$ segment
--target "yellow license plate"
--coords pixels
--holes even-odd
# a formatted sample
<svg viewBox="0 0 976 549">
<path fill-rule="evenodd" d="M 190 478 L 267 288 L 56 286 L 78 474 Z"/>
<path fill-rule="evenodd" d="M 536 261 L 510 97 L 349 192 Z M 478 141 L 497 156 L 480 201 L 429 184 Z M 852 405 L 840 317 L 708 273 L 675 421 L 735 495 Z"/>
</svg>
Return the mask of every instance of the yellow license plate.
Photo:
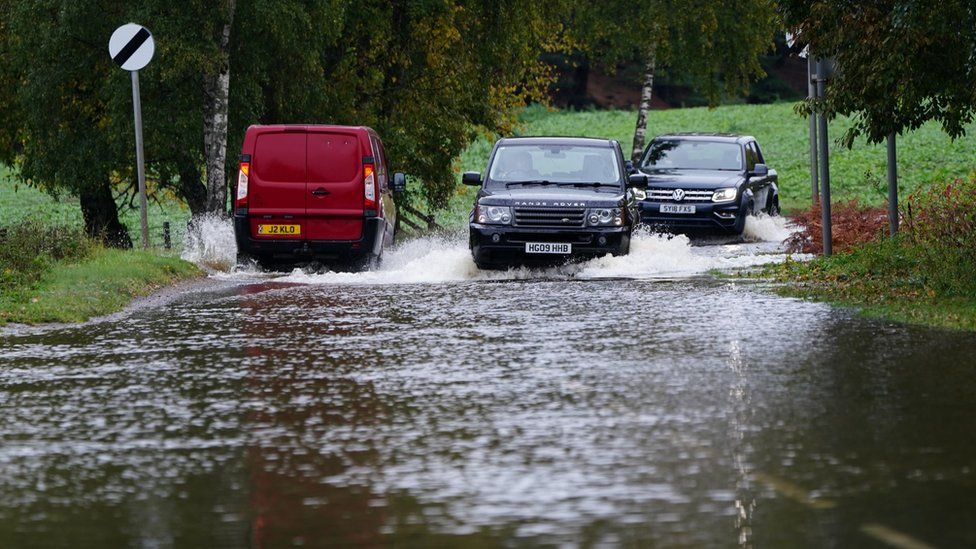
<svg viewBox="0 0 976 549">
<path fill-rule="evenodd" d="M 257 231 L 258 235 L 279 235 L 288 236 L 299 235 L 301 234 L 300 225 L 284 225 L 272 224 L 268 225 L 259 223 Z"/>
</svg>

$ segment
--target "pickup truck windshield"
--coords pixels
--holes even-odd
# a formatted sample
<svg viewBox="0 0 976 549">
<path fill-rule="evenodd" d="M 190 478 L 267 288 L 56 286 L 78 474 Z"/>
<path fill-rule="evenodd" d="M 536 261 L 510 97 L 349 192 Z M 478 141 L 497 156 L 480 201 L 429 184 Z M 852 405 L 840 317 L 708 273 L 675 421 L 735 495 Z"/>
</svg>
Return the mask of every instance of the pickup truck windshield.
<svg viewBox="0 0 976 549">
<path fill-rule="evenodd" d="M 657 140 L 652 142 L 641 162 L 640 168 L 647 171 L 660 170 L 712 170 L 739 171 L 743 170 L 742 150 L 740 144 L 725 142 L 715 142 L 692 140 Z"/>
<path fill-rule="evenodd" d="M 621 181 L 618 160 L 613 148 L 605 147 L 594 147 L 582 145 L 505 145 L 497 148 L 489 173 L 489 179 L 494 182 L 509 184 L 521 183 L 530 184 L 560 185 L 597 184 L 621 186 Z"/>
</svg>

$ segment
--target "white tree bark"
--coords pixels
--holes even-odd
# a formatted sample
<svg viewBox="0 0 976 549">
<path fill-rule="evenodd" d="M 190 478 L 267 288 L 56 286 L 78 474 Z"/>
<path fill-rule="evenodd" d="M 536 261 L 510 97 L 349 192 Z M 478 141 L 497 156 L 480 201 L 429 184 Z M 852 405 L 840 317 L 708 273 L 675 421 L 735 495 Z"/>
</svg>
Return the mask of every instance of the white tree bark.
<svg viewBox="0 0 976 549">
<path fill-rule="evenodd" d="M 230 36 L 237 0 L 227 0 L 227 19 L 222 29 L 219 41 L 220 63 L 215 73 L 204 75 L 204 149 L 206 165 L 207 212 L 225 214 L 227 207 L 227 180 L 225 167 L 227 148 L 229 86 L 230 79 L 229 48 Z"/>
<path fill-rule="evenodd" d="M 651 106 L 652 93 L 656 64 L 656 49 L 653 45 L 648 52 L 642 84 L 641 99 L 639 106 L 637 119 L 633 142 L 632 157 L 633 162 L 638 162 L 645 146 L 647 123 L 647 116 Z"/>
</svg>

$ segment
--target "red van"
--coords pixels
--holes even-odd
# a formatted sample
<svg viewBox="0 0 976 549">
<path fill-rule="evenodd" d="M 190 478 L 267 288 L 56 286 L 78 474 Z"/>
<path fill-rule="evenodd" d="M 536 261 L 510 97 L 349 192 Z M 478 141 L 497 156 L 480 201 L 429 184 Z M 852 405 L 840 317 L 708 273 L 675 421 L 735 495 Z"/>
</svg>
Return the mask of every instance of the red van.
<svg viewBox="0 0 976 549">
<path fill-rule="evenodd" d="M 238 263 L 256 261 L 263 266 L 319 261 L 329 265 L 369 266 L 376 263 L 385 248 L 393 243 L 397 215 L 392 193 L 405 190 L 405 177 L 400 172 L 389 176 L 387 160 L 381 140 L 375 131 L 367 127 L 300 125 L 253 126 L 248 127 L 243 144 L 234 202 L 235 235 L 238 249 Z"/>
</svg>

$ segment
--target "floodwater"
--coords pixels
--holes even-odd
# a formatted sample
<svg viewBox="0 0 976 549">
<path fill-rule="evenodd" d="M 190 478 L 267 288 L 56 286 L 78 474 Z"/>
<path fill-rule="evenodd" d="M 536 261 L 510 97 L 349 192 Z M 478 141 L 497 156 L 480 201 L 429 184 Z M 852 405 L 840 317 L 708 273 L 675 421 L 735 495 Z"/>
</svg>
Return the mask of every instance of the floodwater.
<svg viewBox="0 0 976 549">
<path fill-rule="evenodd" d="M 778 243 L 786 229 L 761 219 L 746 242 L 699 242 L 644 235 L 629 258 L 608 258 L 560 269 L 483 274 L 473 267 L 461 239 L 422 239 L 403 244 L 374 274 L 215 272 L 216 287 L 187 294 L 162 307 L 86 326 L 0 334 L 0 547 L 422 546 L 502 546 L 907 547 L 976 545 L 976 336 L 866 320 L 850 311 L 777 296 L 762 284 L 715 277 L 711 272 L 784 259 Z M 226 234 L 215 228 L 211 244 L 187 252 L 206 265 L 227 264 Z"/>
</svg>

